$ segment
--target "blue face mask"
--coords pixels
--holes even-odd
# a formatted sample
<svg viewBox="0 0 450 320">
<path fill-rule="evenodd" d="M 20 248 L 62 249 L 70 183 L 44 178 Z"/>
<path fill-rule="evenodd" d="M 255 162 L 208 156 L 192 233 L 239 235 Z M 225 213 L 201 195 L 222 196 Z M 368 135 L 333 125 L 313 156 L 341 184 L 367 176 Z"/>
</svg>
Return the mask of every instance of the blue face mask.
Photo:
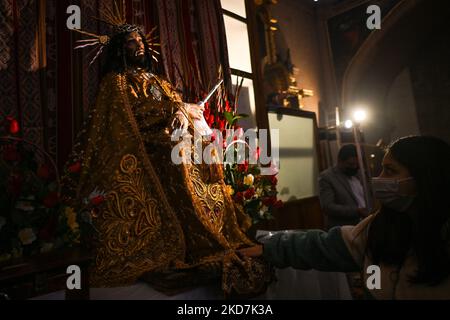
<svg viewBox="0 0 450 320">
<path fill-rule="evenodd" d="M 382 203 L 382 205 L 390 209 L 400 212 L 406 212 L 411 206 L 415 200 L 415 196 L 411 195 L 404 195 L 400 193 L 400 188 L 401 184 L 405 183 L 409 183 L 415 179 L 411 177 L 404 179 L 378 178 L 372 178 L 372 186 L 374 193 L 375 197 Z"/>
</svg>

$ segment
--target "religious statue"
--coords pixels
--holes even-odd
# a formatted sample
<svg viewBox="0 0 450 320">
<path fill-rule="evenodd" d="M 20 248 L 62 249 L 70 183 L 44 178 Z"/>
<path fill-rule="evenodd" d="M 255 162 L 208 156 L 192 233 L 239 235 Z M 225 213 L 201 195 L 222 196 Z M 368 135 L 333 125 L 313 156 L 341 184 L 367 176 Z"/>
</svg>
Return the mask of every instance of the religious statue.
<svg viewBox="0 0 450 320">
<path fill-rule="evenodd" d="M 95 106 L 91 110 L 74 147 L 68 166 L 78 163 L 82 167 L 78 175 L 68 174 L 63 178 L 64 194 L 66 200 L 79 207 L 85 200 L 99 194 L 104 195 L 105 201 L 92 216 L 92 223 L 96 230 L 95 257 L 90 275 L 92 286 L 122 286 L 131 284 L 144 277 L 159 286 L 190 286 L 205 278 L 221 279 L 225 293 L 250 294 L 262 291 L 271 278 L 270 268 L 262 260 L 243 258 L 236 255 L 236 249 L 254 245 L 245 234 L 251 223 L 240 206 L 235 205 L 224 183 L 222 166 L 190 163 L 174 164 L 171 160 L 171 153 L 176 142 L 172 142 L 171 135 L 176 128 L 190 126 L 193 120 L 202 118 L 202 108 L 194 104 L 183 103 L 179 95 L 168 82 L 151 72 L 152 59 L 156 59 L 151 37 L 145 35 L 139 27 L 127 24 L 124 16 L 117 7 L 104 13 L 105 21 L 114 27 L 113 36 L 101 36 L 77 30 L 93 38 L 80 41 L 79 48 L 96 45 L 99 49 L 96 59 L 105 48 L 107 56 L 107 71 L 101 83 Z"/>
</svg>

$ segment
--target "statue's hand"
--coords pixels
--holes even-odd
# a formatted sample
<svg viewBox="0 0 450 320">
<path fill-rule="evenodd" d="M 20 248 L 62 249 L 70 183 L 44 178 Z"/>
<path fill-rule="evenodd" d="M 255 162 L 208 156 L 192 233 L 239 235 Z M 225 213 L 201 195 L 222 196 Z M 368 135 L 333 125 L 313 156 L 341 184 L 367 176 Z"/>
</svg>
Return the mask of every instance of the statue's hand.
<svg viewBox="0 0 450 320">
<path fill-rule="evenodd" d="M 185 115 L 180 111 L 176 112 L 176 113 L 171 125 L 172 129 L 180 129 L 184 131 L 187 131 L 189 126 L 189 122 Z"/>
<path fill-rule="evenodd" d="M 188 103 L 184 103 L 180 106 L 182 110 L 177 111 L 175 115 L 175 117 L 172 123 L 172 128 L 175 129 L 181 129 L 185 131 L 187 131 L 189 126 L 189 120 L 186 116 L 186 115 L 192 119 L 197 120 L 201 120 L 203 116 L 204 108 L 204 106 L 202 106 L 195 104 Z"/>
<path fill-rule="evenodd" d="M 205 109 L 204 106 L 202 106 L 195 104 L 189 103 L 185 103 L 184 106 L 185 109 L 191 118 L 198 120 L 199 120 L 203 117 L 203 113 Z"/>
</svg>

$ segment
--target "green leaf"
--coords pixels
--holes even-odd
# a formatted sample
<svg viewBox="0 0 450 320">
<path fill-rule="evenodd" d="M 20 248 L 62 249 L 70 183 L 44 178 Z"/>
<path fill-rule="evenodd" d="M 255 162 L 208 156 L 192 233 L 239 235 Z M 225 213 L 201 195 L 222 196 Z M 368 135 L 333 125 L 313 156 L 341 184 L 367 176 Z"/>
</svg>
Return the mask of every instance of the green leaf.
<svg viewBox="0 0 450 320">
<path fill-rule="evenodd" d="M 224 115 L 225 119 L 229 125 L 233 125 L 233 120 L 234 116 L 233 113 L 226 111 L 225 110 Z"/>
<path fill-rule="evenodd" d="M 233 187 L 234 189 L 235 187 L 235 178 L 233 172 L 234 171 L 230 171 L 230 178 L 231 184 Z"/>
<path fill-rule="evenodd" d="M 247 118 L 250 116 L 246 114 L 240 114 L 236 116 L 235 115 L 232 119 L 232 121 L 231 125 L 234 126 L 237 121 L 241 119 Z"/>
<path fill-rule="evenodd" d="M 233 122 L 234 122 L 240 119 L 248 118 L 250 116 L 246 114 L 240 114 L 238 115 L 233 117 Z"/>
</svg>

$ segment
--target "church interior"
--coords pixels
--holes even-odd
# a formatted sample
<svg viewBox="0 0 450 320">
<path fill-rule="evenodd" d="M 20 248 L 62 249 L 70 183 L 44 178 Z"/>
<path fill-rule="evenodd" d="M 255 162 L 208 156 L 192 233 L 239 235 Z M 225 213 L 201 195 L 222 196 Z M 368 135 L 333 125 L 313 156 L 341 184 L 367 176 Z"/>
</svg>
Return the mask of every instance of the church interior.
<svg viewBox="0 0 450 320">
<path fill-rule="evenodd" d="M 0 0 L 0 300 L 212 300 L 235 299 L 281 300 L 364 300 L 369 296 L 379 299 L 450 299 L 450 210 L 441 201 L 450 195 L 449 145 L 450 141 L 450 7 L 446 1 L 396 0 Z M 397 281 L 394 285 L 382 277 L 391 269 L 390 251 L 402 250 L 404 242 L 407 250 L 417 251 L 419 284 Z M 407 179 L 414 180 L 414 191 L 396 196 L 404 211 L 384 197 L 390 181 L 400 190 Z M 198 162 L 191 142 L 212 152 L 214 163 Z M 372 280 L 369 265 L 381 266 L 380 289 Z M 400 270 L 409 270 L 410 256 L 398 258 Z M 438 285 L 424 290 L 417 287 L 433 278 Z M 424 247 L 436 247 L 436 260 Z M 208 134 L 197 136 L 200 123 Z M 427 218 L 418 212 L 437 212 Z M 176 164 L 177 156 L 190 161 Z M 424 159 L 418 166 L 410 158 Z M 364 247 L 352 248 L 361 240 Z M 420 137 L 433 137 L 428 143 Z"/>
</svg>

